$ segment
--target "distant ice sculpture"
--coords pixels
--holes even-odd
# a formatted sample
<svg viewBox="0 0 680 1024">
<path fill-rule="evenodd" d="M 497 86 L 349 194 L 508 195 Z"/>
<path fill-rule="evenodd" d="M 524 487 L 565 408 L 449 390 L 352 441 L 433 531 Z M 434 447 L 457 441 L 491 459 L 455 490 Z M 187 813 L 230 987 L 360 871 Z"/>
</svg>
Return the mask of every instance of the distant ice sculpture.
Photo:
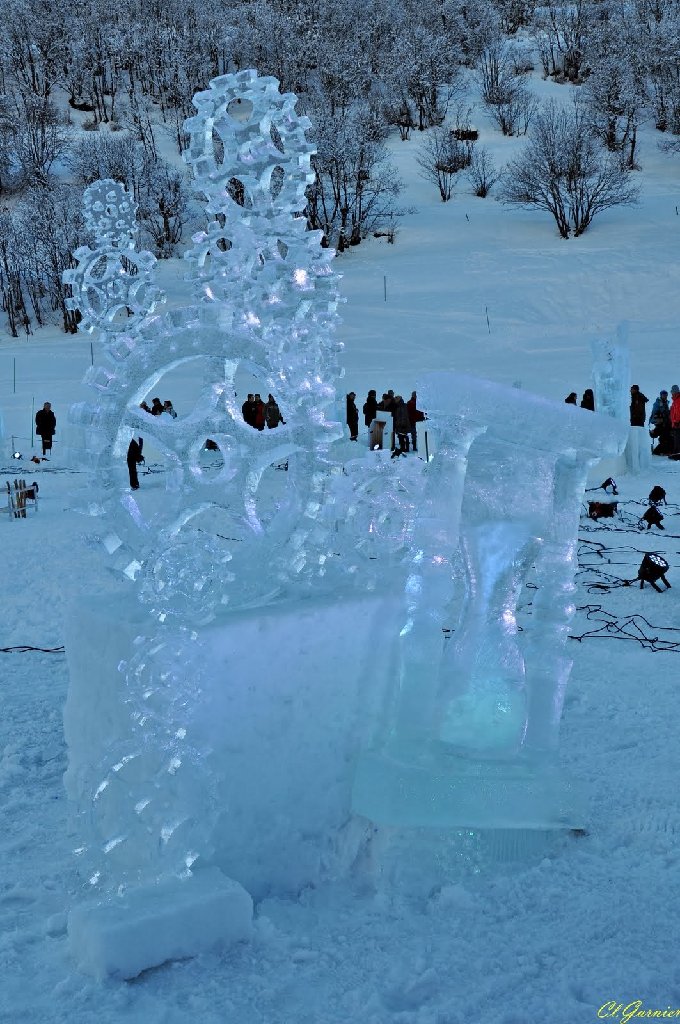
<svg viewBox="0 0 680 1024">
<path fill-rule="evenodd" d="M 354 788 L 353 809 L 371 820 L 393 826 L 414 826 L 548 829 L 578 822 L 578 813 L 554 762 L 559 724 L 570 663 L 564 648 L 573 611 L 574 575 L 579 514 L 588 468 L 603 456 L 621 452 L 627 435 L 626 425 L 484 381 L 443 373 L 421 379 L 417 390 L 440 434 L 437 456 L 428 474 L 411 541 L 410 569 L 405 590 L 406 621 L 401 634 L 400 668 L 383 733 L 375 748 L 360 759 Z M 517 619 L 520 596 L 530 605 L 519 632 Z M 443 630 L 454 626 L 450 640 Z"/>
<path fill-rule="evenodd" d="M 630 382 L 630 358 L 628 336 L 628 325 L 624 323 L 618 326 L 616 340 L 597 338 L 591 342 L 593 361 L 593 377 L 596 409 L 600 413 L 629 423 Z"/>
</svg>

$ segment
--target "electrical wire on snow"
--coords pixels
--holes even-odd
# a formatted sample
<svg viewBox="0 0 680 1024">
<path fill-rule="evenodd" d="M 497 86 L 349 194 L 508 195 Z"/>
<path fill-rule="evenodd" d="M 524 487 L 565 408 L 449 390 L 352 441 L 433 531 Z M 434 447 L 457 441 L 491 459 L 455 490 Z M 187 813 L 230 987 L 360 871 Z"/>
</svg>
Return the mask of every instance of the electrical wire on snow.
<svg viewBox="0 0 680 1024">
<path fill-rule="evenodd" d="M 657 652 L 661 651 L 676 652 L 680 651 L 680 629 L 673 627 L 662 627 L 654 626 L 643 616 L 637 613 L 621 617 L 608 612 L 600 605 L 592 604 L 578 607 L 576 611 L 585 612 L 588 621 L 600 622 L 600 625 L 579 635 L 569 634 L 569 638 L 581 642 L 585 639 L 613 639 L 638 642 L 643 648 Z M 678 639 L 666 638 L 658 634 L 673 634 Z"/>
<path fill-rule="evenodd" d="M 38 652 L 52 654 L 58 654 L 65 653 L 65 648 L 63 645 L 58 647 L 51 648 L 47 648 L 28 645 L 21 645 L 17 646 L 0 648 L 0 653 L 17 653 Z"/>
</svg>

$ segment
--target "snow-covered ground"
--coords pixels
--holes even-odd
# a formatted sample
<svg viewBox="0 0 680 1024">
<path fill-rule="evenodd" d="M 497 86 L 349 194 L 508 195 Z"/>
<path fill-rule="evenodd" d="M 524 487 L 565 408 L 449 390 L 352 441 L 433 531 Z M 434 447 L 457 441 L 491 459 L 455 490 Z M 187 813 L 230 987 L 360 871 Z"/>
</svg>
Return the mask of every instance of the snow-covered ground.
<svg viewBox="0 0 680 1024">
<path fill-rule="evenodd" d="M 674 918 L 680 899 L 680 813 L 676 799 L 680 756 L 675 724 L 680 638 L 680 464 L 661 459 L 644 475 L 619 480 L 624 516 L 616 529 L 584 519 L 582 537 L 606 544 L 612 576 L 634 578 L 642 549 L 664 550 L 673 589 L 661 594 L 635 587 L 597 594 L 585 589 L 591 572 L 582 575 L 578 605 L 599 605 L 621 621 L 637 613 L 646 635 L 668 641 L 672 649 L 658 652 L 614 633 L 568 643 L 574 666 L 563 720 L 562 753 L 565 766 L 588 793 L 587 837 L 564 836 L 522 863 L 491 864 L 472 838 L 446 886 L 430 892 L 416 862 L 391 879 L 367 875 L 300 893 L 296 899 L 267 899 L 256 907 L 256 939 L 223 955 L 208 955 L 148 972 L 132 983 L 96 982 L 78 973 L 66 950 L 66 913 L 82 891 L 72 851 L 77 846 L 61 781 L 67 762 L 60 718 L 68 683 L 64 654 L 45 650 L 0 652 L 0 822 L 0 1020 L 18 1024 L 139 1022 L 145 1024 L 510 1024 L 587 1024 L 609 1002 L 661 1009 L 680 1008 L 680 972 L 674 947 Z M 580 240 L 561 241 L 547 216 L 506 208 L 459 191 L 447 206 L 416 173 L 417 138 L 391 146 L 408 187 L 402 201 L 418 211 L 405 219 L 394 246 L 372 240 L 342 258 L 346 390 L 388 389 L 409 393 L 424 370 L 457 369 L 562 400 L 569 391 L 590 387 L 590 338 L 612 336 L 620 322 L 628 321 L 633 379 L 651 399 L 680 378 L 677 351 L 680 218 L 677 214 L 677 158 L 660 153 L 650 132 L 640 146 L 643 191 L 640 207 L 608 210 Z M 3 537 L 1 647 L 60 648 L 71 595 L 118 593 L 122 585 L 105 571 L 100 548 L 87 542 L 91 523 L 72 508 L 81 470 L 59 454 L 69 404 L 86 396 L 79 382 L 90 361 L 90 338 L 69 339 L 47 331 L 34 338 L 0 342 L 0 407 L 6 432 L 0 459 L 3 480 L 20 474 L 40 482 L 40 508 L 23 522 L 0 520 Z M 49 399 L 60 421 L 52 461 L 29 464 L 32 413 Z M 633 523 L 653 483 L 668 491 L 665 534 L 640 534 Z M 179 409 L 190 400 L 193 383 L 176 374 L 159 388 Z M 481 119 L 483 139 L 501 163 L 519 143 L 499 138 Z M 174 300 L 186 294 L 176 264 L 161 271 Z M 580 610 L 571 630 L 576 636 L 598 627 Z M 12 436 L 23 462 L 11 461 Z"/>
</svg>

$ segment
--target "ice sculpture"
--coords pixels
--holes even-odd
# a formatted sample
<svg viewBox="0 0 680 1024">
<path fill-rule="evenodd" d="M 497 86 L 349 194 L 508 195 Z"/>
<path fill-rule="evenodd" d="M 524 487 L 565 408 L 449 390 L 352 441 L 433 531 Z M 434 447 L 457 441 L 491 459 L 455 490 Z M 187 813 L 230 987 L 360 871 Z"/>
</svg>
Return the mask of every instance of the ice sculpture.
<svg viewBox="0 0 680 1024">
<path fill-rule="evenodd" d="M 402 633 L 398 684 L 380 742 L 360 760 L 354 790 L 353 809 L 378 823 L 403 826 L 547 828 L 569 825 L 577 814 L 554 761 L 564 690 L 571 666 L 563 648 L 573 611 L 575 554 L 580 506 L 588 468 L 602 456 L 621 452 L 627 433 L 626 426 L 588 412 L 566 408 L 525 393 L 457 375 L 440 373 L 419 381 L 418 393 L 441 434 L 411 543 L 411 567 L 405 592 L 406 620 Z M 534 596 L 520 635 L 517 622 L 518 599 L 531 571 Z M 452 638 L 447 640 L 442 627 L 456 622 Z"/>
<path fill-rule="evenodd" d="M 596 338 L 591 343 L 593 362 L 593 378 L 597 412 L 629 423 L 630 381 L 630 360 L 627 323 L 622 323 L 617 329 L 617 341 Z"/>
<path fill-rule="evenodd" d="M 218 867 L 266 892 L 262 875 L 285 843 L 300 886 L 318 878 L 333 828 L 338 832 L 350 813 L 351 766 L 378 726 L 379 743 L 359 761 L 353 808 L 377 823 L 434 825 L 549 825 L 566 821 L 552 762 L 569 663 L 562 647 L 570 619 L 578 509 L 588 464 L 619 447 L 621 430 L 602 417 L 452 374 L 425 379 L 422 392 L 438 442 L 431 463 L 373 452 L 347 462 L 331 448 L 339 430 L 330 417 L 340 350 L 332 335 L 338 291 L 331 258 L 299 213 L 311 171 L 306 119 L 294 114 L 295 97 L 280 94 L 276 81 L 249 71 L 219 78 L 194 99 L 198 114 L 187 122 L 189 162 L 209 220 L 186 255 L 196 300 L 189 308 L 158 312 L 162 297 L 152 283 L 153 258 L 134 249 L 134 205 L 119 184 L 99 181 L 86 192 L 86 211 L 97 245 L 78 250 L 78 266 L 66 278 L 86 330 L 100 330 L 107 362 L 88 374 L 99 399 L 73 409 L 94 476 L 90 511 L 101 519 L 104 546 L 140 601 L 134 612 L 117 610 L 120 636 L 108 636 L 109 607 L 86 613 L 102 668 L 90 686 L 90 659 L 73 646 L 67 719 L 72 737 L 82 722 L 82 699 L 106 709 L 94 743 L 69 764 L 69 786 L 84 798 L 82 857 L 99 904 L 73 916 L 72 938 L 96 971 L 131 971 L 140 964 L 112 948 L 106 936 L 134 935 L 133 920 L 153 920 L 173 941 L 148 941 L 144 966 L 198 947 L 197 928 L 183 947 L 182 920 L 200 921 L 213 886 L 224 917 L 232 905 L 239 935 L 248 934 L 248 895 L 227 883 Z M 179 418 L 153 417 L 139 406 L 166 371 L 190 360 L 202 362 L 204 384 L 195 408 Z M 243 422 L 234 384 L 241 364 L 278 398 L 287 425 L 260 433 Z M 133 430 L 165 456 L 166 493 L 126 490 L 122 458 Z M 281 738 L 280 722 L 267 716 L 273 705 L 297 728 L 312 708 L 324 726 L 298 759 L 296 730 Z M 536 585 L 531 622 L 518 628 L 518 599 L 530 565 Z M 256 661 L 260 680 L 273 663 L 283 678 L 270 678 L 260 707 L 246 670 Z M 223 461 L 217 476 L 205 473 L 202 451 L 207 436 L 217 442 Z M 236 759 L 245 777 L 257 779 L 250 801 L 230 785 L 229 770 Z M 398 641 L 393 596 L 406 575 L 405 612 Z M 272 502 L 272 463 L 288 465 Z M 233 857 L 239 830 L 258 848 Z M 171 922 L 159 915 L 159 901 L 179 908 Z M 444 629 L 457 619 L 453 640 L 444 641 Z M 387 700 L 384 691 L 396 676 L 399 686 Z M 369 592 L 346 600 L 352 586 Z M 220 932 L 213 916 L 205 933 Z M 271 829 L 274 849 L 262 850 Z"/>
<path fill-rule="evenodd" d="M 170 877 L 188 877 L 196 861 L 208 858 L 215 803 L 203 751 L 195 745 L 191 718 L 200 702 L 202 680 L 199 626 L 209 621 L 220 607 L 252 607 L 270 600 L 291 582 L 310 585 L 327 574 L 329 532 L 321 516 L 320 496 L 329 446 L 340 430 L 326 415 L 334 400 L 339 346 L 332 337 L 338 296 L 331 251 L 320 246 L 321 233 L 306 231 L 304 190 L 311 180 L 308 120 L 295 115 L 295 96 L 279 93 L 277 80 L 246 71 L 213 80 L 194 100 L 199 113 L 185 124 L 190 138 L 187 156 L 197 187 L 205 196 L 208 227 L 195 236 L 187 258 L 197 298 L 193 306 L 160 314 L 154 310 L 163 297 L 152 283 L 153 256 L 135 251 L 135 205 L 120 184 L 98 181 L 86 191 L 85 211 L 97 245 L 77 251 L 78 267 L 64 274 L 72 307 L 81 310 L 83 330 L 100 330 L 107 364 L 93 368 L 87 378 L 99 397 L 71 411 L 101 499 L 89 509 L 107 522 L 104 544 L 147 608 L 146 626 L 122 665 L 130 726 L 94 768 L 83 820 L 92 822 L 93 838 L 80 853 L 89 864 L 92 889 L 112 894 Z M 169 369 L 198 358 L 204 365 L 204 387 L 195 408 L 182 418 L 152 417 L 139 403 Z M 170 467 L 163 501 L 130 493 L 123 483 L 124 452 L 133 431 L 162 453 Z M 276 395 L 287 424 L 275 431 L 257 432 L 243 422 L 233 382 L 241 363 Z M 284 492 L 273 503 L 260 486 L 273 463 L 287 461 Z M 206 437 L 216 441 L 224 462 L 220 473 L 207 478 L 200 460 Z M 201 529 L 206 513 L 220 515 L 227 529 Z"/>
</svg>

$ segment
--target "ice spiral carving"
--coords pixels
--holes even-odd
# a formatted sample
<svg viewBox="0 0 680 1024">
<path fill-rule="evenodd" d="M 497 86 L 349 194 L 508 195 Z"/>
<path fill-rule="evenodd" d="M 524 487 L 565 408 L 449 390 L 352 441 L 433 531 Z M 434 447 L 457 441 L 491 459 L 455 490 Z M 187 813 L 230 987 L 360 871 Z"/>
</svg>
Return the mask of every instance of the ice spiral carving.
<svg viewBox="0 0 680 1024">
<path fill-rule="evenodd" d="M 195 235 L 187 259 L 196 301 L 189 307 L 156 313 L 163 296 L 152 282 L 153 256 L 134 250 L 134 204 L 116 182 L 96 182 L 86 191 L 86 214 L 98 245 L 77 251 L 78 267 L 64 276 L 87 330 L 100 330 L 106 364 L 91 369 L 86 380 L 98 393 L 98 400 L 73 407 L 70 421 L 82 430 L 82 444 L 100 500 L 89 508 L 107 524 L 102 538 L 115 568 L 132 580 L 147 615 L 147 625 L 122 668 L 131 727 L 127 738 L 116 743 L 92 775 L 90 881 L 108 891 L 190 869 L 197 857 L 206 857 L 210 822 L 215 818 L 205 754 L 194 743 L 191 718 L 202 691 L 200 643 L 195 627 L 209 621 L 223 604 L 231 608 L 262 604 L 290 585 L 312 587 L 329 572 L 332 536 L 323 498 L 331 444 L 340 431 L 327 412 L 334 401 L 340 347 L 333 338 L 338 295 L 331 250 L 321 248 L 321 232 L 308 232 L 301 211 L 311 174 L 308 120 L 295 114 L 295 96 L 279 93 L 277 80 L 246 71 L 216 79 L 193 100 L 199 113 L 185 123 L 190 140 L 187 156 L 198 189 L 206 198 L 207 227 Z M 166 372 L 191 360 L 203 364 L 203 386 L 195 407 L 177 418 L 151 415 L 139 406 Z M 286 422 L 275 430 L 259 432 L 243 422 L 235 377 L 242 366 L 276 397 Z M 144 437 L 144 449 L 161 452 L 166 474 L 164 493 L 146 486 L 131 494 L 125 486 L 125 451 L 133 433 Z M 208 436 L 218 445 L 222 464 L 206 468 L 204 446 Z"/>
</svg>

